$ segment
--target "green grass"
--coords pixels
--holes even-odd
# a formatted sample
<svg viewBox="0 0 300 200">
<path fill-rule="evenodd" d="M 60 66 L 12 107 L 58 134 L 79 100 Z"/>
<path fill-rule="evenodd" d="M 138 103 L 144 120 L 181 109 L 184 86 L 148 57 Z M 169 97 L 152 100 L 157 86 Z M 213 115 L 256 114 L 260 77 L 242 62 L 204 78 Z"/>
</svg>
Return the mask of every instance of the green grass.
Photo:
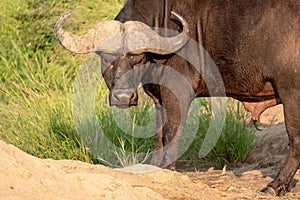
<svg viewBox="0 0 300 200">
<path fill-rule="evenodd" d="M 232 99 L 227 99 L 227 108 L 225 120 L 222 131 L 216 142 L 216 143 L 209 153 L 204 157 L 201 156 L 202 161 L 207 162 L 219 163 L 221 167 L 222 166 L 227 163 L 232 163 L 243 162 L 251 152 L 256 146 L 257 142 L 255 134 L 253 127 L 248 127 L 248 123 L 250 116 L 242 107 L 241 103 L 235 104 Z M 207 100 L 202 103 L 203 107 L 199 113 L 199 128 L 193 142 L 189 148 L 182 157 L 181 159 L 186 160 L 195 160 L 199 159 L 199 153 L 204 140 L 208 133 L 208 129 L 212 122 L 212 115 L 210 102 L 211 101 Z M 222 127 L 222 123 L 217 121 L 216 124 Z M 216 134 L 212 130 L 211 134 Z"/>
<path fill-rule="evenodd" d="M 152 104 L 150 99 L 140 90 L 139 107 L 131 108 L 129 114 L 134 121 L 127 126 L 128 130 L 121 130 L 117 125 L 115 110 L 109 107 L 107 100 L 108 91 L 103 80 L 99 80 L 95 95 L 95 119 L 103 131 L 105 137 L 112 143 L 108 144 L 101 141 L 101 137 L 97 138 L 98 145 L 84 146 L 81 139 L 87 140 L 94 136 L 95 124 L 89 124 L 89 119 L 81 116 L 80 120 L 85 123 L 80 131 L 74 122 L 74 97 L 73 92 L 82 62 L 88 58 L 84 55 L 74 55 L 61 48 L 55 39 L 53 32 L 53 28 L 56 21 L 60 16 L 71 9 L 75 9 L 75 14 L 66 22 L 65 29 L 79 33 L 83 33 L 91 27 L 95 22 L 105 19 L 112 19 L 118 12 L 122 6 L 124 0 L 76 1 L 63 1 L 51 0 L 47 1 L 19 0 L 2 0 L 0 4 L 1 8 L 0 19 L 0 100 L 0 139 L 12 144 L 33 155 L 42 158 L 65 159 L 73 159 L 93 163 L 102 163 L 113 166 L 124 166 L 148 160 L 150 151 L 154 149 L 154 137 L 143 138 L 133 137 L 139 135 L 140 130 L 138 126 L 152 126 L 153 120 Z M 226 126 L 221 137 L 214 149 L 205 159 L 220 162 L 232 162 L 243 161 L 254 146 L 253 131 L 246 128 L 245 118 L 248 116 L 244 113 L 228 111 L 226 122 Z M 210 107 L 206 105 L 205 112 L 199 112 L 199 129 L 191 146 L 183 156 L 189 159 L 197 159 L 198 152 L 210 122 L 211 115 Z M 204 106 L 206 99 L 199 99 Z M 78 136 L 78 132 L 83 131 L 83 135 Z"/>
<path fill-rule="evenodd" d="M 84 19 L 80 17 L 82 15 L 97 19 L 102 18 L 113 18 L 123 3 L 115 0 L 99 2 L 95 1 L 82 1 L 74 3 L 74 1 L 9 1 L 5 0 L 0 2 L 2 11 L 0 15 L 1 28 L 0 41 L 1 45 L 0 64 L 0 115 L 1 119 L 0 126 L 0 139 L 4 140 L 17 146 L 23 150 L 35 156 L 43 158 L 66 159 L 76 159 L 88 162 L 92 162 L 92 158 L 78 138 L 76 128 L 73 121 L 71 100 L 74 80 L 81 63 L 84 56 L 75 57 L 61 48 L 55 40 L 53 32 L 53 28 L 56 21 L 62 14 L 71 9 L 76 8 L 76 16 L 73 17 L 73 23 L 67 25 L 67 28 L 78 27 L 85 27 L 77 25 Z M 90 24 L 85 24 L 85 26 L 92 26 L 93 21 L 89 20 Z M 76 21 L 75 17 L 81 19 Z"/>
</svg>

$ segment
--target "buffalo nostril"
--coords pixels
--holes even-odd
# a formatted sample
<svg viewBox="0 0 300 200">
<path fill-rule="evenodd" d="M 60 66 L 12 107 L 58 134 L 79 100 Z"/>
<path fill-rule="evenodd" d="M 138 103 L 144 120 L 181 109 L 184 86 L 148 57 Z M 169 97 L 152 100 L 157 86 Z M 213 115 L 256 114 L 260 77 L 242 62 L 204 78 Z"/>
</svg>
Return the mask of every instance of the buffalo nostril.
<svg viewBox="0 0 300 200">
<path fill-rule="evenodd" d="M 112 97 L 113 97 L 112 99 L 114 103 L 118 105 L 119 103 L 119 105 L 123 104 L 125 105 L 129 105 L 131 99 L 134 94 L 134 92 L 130 90 L 129 91 L 127 90 L 117 90 L 112 93 Z"/>
<path fill-rule="evenodd" d="M 131 93 L 127 92 L 116 92 L 114 93 L 113 94 L 113 95 L 116 99 L 120 101 L 124 100 L 127 101 L 125 100 L 129 101 L 130 97 L 131 99 L 132 93 L 130 92 Z"/>
<path fill-rule="evenodd" d="M 137 92 L 133 89 L 114 89 L 116 90 L 111 90 L 110 97 L 110 105 L 112 106 L 116 106 L 122 108 L 127 108 L 130 106 L 137 105 L 137 101 L 138 97 Z"/>
</svg>

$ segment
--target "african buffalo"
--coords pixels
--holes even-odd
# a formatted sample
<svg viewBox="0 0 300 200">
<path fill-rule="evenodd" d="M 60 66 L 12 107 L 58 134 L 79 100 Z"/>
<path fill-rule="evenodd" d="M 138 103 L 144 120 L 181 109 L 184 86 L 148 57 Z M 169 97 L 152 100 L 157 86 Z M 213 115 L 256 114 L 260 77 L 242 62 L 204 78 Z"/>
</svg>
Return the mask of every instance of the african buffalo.
<svg viewBox="0 0 300 200">
<path fill-rule="evenodd" d="M 143 70 L 141 82 L 146 79 L 159 79 L 164 72 L 163 64 L 169 66 L 184 76 L 192 88 L 183 89 L 180 80 L 174 82 L 179 91 L 173 91 L 157 82 L 145 81 L 144 90 L 154 101 L 156 105 L 156 153 L 153 157 L 153 164 L 171 169 L 175 167 L 174 158 L 177 158 L 177 148 L 182 135 L 188 109 L 192 100 L 196 97 L 211 96 L 223 96 L 222 92 L 216 92 L 212 94 L 206 81 L 205 73 L 210 67 L 206 59 L 208 55 L 213 59 L 221 75 L 225 88 L 225 95 L 243 102 L 247 110 L 251 112 L 254 120 L 258 120 L 261 113 L 266 109 L 280 103 L 284 105 L 285 122 L 289 140 L 290 149 L 285 163 L 275 179 L 262 190 L 267 193 L 280 194 L 288 191 L 290 183 L 300 164 L 300 18 L 300 4 L 297 0 L 171 0 L 127 0 L 123 8 L 116 17 L 114 21 L 104 22 L 83 36 L 78 36 L 63 31 L 62 26 L 63 22 L 68 15 L 61 18 L 57 23 L 55 29 L 56 37 L 65 48 L 76 53 L 97 52 L 102 58 L 102 72 L 110 92 L 110 104 L 122 107 L 126 107 L 137 104 L 136 81 L 133 77 L 120 81 L 121 77 L 127 72 L 142 65 L 148 65 L 150 70 Z M 134 36 L 136 46 L 128 46 L 124 35 L 117 41 L 109 45 L 100 43 L 107 38 L 128 30 L 138 29 L 145 28 L 145 33 Z M 199 66 L 195 66 L 178 55 L 183 52 L 194 58 L 199 59 Z M 158 28 L 166 28 L 182 32 L 178 35 L 164 32 Z M 191 46 L 191 40 L 197 41 L 206 51 Z M 175 17 L 171 15 L 171 11 L 176 12 Z M 163 146 L 170 144 L 167 148 L 163 150 Z M 154 27 L 155 32 L 149 27 Z"/>
</svg>

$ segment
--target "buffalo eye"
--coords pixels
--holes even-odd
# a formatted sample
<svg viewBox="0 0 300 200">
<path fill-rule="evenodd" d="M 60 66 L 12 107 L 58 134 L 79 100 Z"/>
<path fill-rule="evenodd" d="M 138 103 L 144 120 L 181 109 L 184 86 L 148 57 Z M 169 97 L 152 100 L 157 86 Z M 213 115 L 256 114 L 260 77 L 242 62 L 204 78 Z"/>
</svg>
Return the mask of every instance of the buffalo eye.
<svg viewBox="0 0 300 200">
<path fill-rule="evenodd" d="M 133 65 L 140 64 L 145 56 L 144 54 L 130 54 L 128 55 L 130 60 Z"/>
</svg>

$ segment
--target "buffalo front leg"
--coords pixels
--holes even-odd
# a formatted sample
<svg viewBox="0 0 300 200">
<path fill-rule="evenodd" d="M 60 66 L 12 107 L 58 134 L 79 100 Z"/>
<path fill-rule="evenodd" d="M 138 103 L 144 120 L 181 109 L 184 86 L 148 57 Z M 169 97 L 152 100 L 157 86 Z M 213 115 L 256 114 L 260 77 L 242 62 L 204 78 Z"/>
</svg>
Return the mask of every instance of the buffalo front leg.
<svg viewBox="0 0 300 200">
<path fill-rule="evenodd" d="M 164 125 L 163 112 L 164 112 L 162 106 L 158 104 L 155 104 L 156 119 L 155 120 L 155 150 L 152 156 L 151 164 L 156 166 L 160 166 L 162 162 L 163 158 L 163 123 Z"/>
<path fill-rule="evenodd" d="M 288 155 L 284 165 L 280 171 L 275 179 L 267 185 L 267 187 L 263 189 L 263 192 L 268 193 L 274 194 L 278 195 L 286 193 L 289 189 L 290 183 L 294 176 L 299 166 L 300 162 L 300 91 L 296 92 L 295 91 L 291 93 L 285 93 L 285 99 L 283 99 L 284 111 L 285 121 L 287 132 L 289 139 L 289 146 L 290 146 Z"/>
<path fill-rule="evenodd" d="M 178 158 L 178 154 L 180 141 L 182 137 L 189 107 L 191 101 L 190 94 L 183 94 L 179 96 L 178 94 L 176 95 L 166 88 L 162 89 L 162 93 L 161 93 L 164 112 L 164 117 L 165 123 L 163 127 L 163 138 L 164 150 L 163 152 L 164 156 L 163 161 L 161 167 L 166 168 L 171 170 L 175 170 L 176 161 Z"/>
</svg>

